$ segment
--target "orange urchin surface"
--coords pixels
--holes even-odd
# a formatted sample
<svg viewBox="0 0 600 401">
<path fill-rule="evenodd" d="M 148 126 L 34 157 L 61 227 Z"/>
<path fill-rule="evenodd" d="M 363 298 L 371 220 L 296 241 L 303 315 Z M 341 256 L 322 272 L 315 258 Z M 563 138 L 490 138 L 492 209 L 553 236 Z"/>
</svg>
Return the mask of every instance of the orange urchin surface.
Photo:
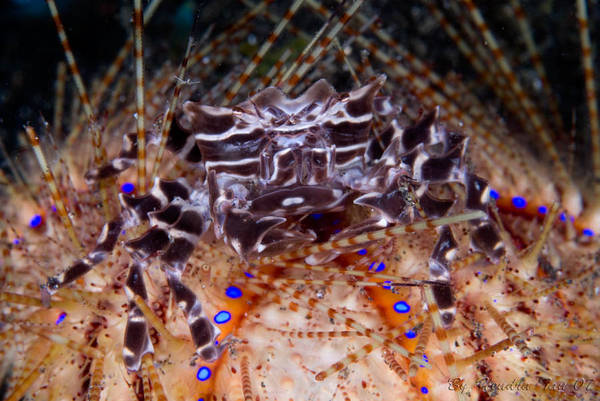
<svg viewBox="0 0 600 401">
<path fill-rule="evenodd" d="M 523 11 L 518 1 L 510 8 L 462 1 L 445 4 L 429 1 L 405 5 L 364 3 L 336 35 L 344 51 L 333 46 L 314 60 L 315 68 L 305 72 L 291 93 L 297 94 L 321 76 L 343 89 L 351 89 L 353 73 L 363 83 L 377 70 L 389 75 L 384 90 L 401 109 L 399 120 L 414 123 L 424 112 L 440 106 L 440 125 L 469 135 L 469 169 L 488 180 L 495 205 L 491 207 L 507 253 L 495 262 L 470 249 L 468 223 L 450 224 L 459 247 L 451 267 L 450 281 L 457 311 L 453 326 L 443 329 L 426 283 L 409 287 L 397 285 L 404 278 L 427 281 L 430 255 L 438 237 L 433 228 L 367 244 L 326 263 L 324 272 L 295 259 L 294 266 L 268 261 L 245 263 L 222 241 L 206 236 L 192 255 L 181 280 L 195 292 L 207 315 L 223 331 L 217 341 L 231 341 L 225 353 L 213 364 L 197 359 L 184 314 L 177 307 L 158 262 L 149 265 L 144 274 L 149 299 L 137 301 L 149 323 L 154 352 L 145 356 L 140 371 L 128 372 L 121 357 L 129 301 L 124 291 L 130 257 L 122 244 L 144 232 L 147 226 L 128 230 L 106 260 L 80 279 L 54 294 L 49 308 L 43 304 L 38 286 L 93 248 L 103 224 L 119 210 L 117 192 L 139 191 L 135 167 L 99 186 L 87 185 L 82 177 L 95 162 L 89 137 L 95 128 L 101 130 L 103 147 L 109 159 L 119 152 L 123 133 L 136 131 L 133 72 L 124 69 L 106 90 L 99 79 L 88 85 L 98 121 L 91 125 L 73 95 L 71 116 L 64 110 L 63 133 L 53 135 L 57 146 L 37 129 L 80 248 L 74 241 L 32 153 L 21 155 L 2 176 L 0 235 L 0 398 L 47 400 L 447 400 L 598 400 L 600 362 L 598 324 L 600 318 L 598 263 L 600 252 L 596 183 L 592 166 L 599 155 L 590 150 L 592 128 L 577 126 L 574 154 L 566 151 L 568 139 L 564 112 L 557 117 L 541 89 L 515 85 L 540 72 L 529 61 L 515 67 L 513 61 L 528 59 L 524 34 L 518 34 L 516 47 L 508 47 L 500 31 L 519 32 L 519 15 L 530 13 L 536 40 L 545 34 L 541 23 L 548 11 L 531 4 Z M 280 22 L 293 2 L 260 2 L 231 16 L 230 28 L 218 26 L 206 38 L 197 38 L 185 77 L 180 77 L 176 62 L 159 66 L 146 76 L 145 121 L 148 131 L 159 132 L 176 84 L 182 83 L 180 102 L 193 96 L 216 106 L 232 96 L 241 99 L 283 76 L 282 65 L 288 68 L 335 9 L 330 2 L 306 1 L 257 69 L 242 81 L 240 77 Z M 201 173 L 167 152 L 158 170 L 158 177 L 196 179 Z M 350 207 L 340 212 L 308 217 L 314 229 L 335 231 L 334 221 L 350 222 L 366 217 Z M 417 363 L 350 326 L 348 318 L 409 352 Z M 569 39 L 580 34 L 577 21 L 572 17 Z M 498 51 L 485 52 L 491 38 L 499 39 Z M 157 146 L 149 146 L 146 159 L 155 161 Z M 465 194 L 462 185 L 442 190 Z M 569 166 L 569 158 L 582 158 L 581 165 Z M 355 2 L 345 2 L 340 13 L 347 12 Z M 438 66 L 446 60 L 457 72 Z M 237 81 L 242 83 L 239 93 L 231 91 Z M 402 43 L 408 34 L 414 39 L 411 45 Z M 523 107 L 524 95 L 535 105 Z M 512 73 L 504 68 L 501 49 Z M 478 11 L 488 24 L 478 23 Z M 472 53 L 459 55 L 466 45 Z M 409 25 L 413 17 L 422 23 Z"/>
</svg>

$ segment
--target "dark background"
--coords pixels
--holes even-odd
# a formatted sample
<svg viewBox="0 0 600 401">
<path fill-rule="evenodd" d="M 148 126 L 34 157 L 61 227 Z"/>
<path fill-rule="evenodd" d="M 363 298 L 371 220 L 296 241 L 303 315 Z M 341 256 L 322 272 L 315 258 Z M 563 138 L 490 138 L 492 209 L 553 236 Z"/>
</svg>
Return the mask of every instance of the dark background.
<svg viewBox="0 0 600 401">
<path fill-rule="evenodd" d="M 53 113 L 54 86 L 57 63 L 65 58 L 54 25 L 44 0 L 0 0 L 0 135 L 12 155 L 22 152 L 15 135 L 24 123 L 40 124 L 40 114 L 51 122 Z M 575 6 L 571 0 L 524 1 L 524 6 L 533 27 L 535 38 L 540 47 L 553 89 L 558 98 L 562 116 L 568 128 L 575 114 L 580 149 L 586 149 L 587 115 L 585 107 Z M 57 0 L 59 11 L 81 72 L 86 83 L 104 71 L 124 42 L 131 28 L 132 1 L 102 0 Z M 236 0 L 164 0 L 145 32 L 146 69 L 151 70 L 166 60 L 179 63 L 195 11 L 200 10 L 199 37 L 208 24 L 215 23 L 213 35 L 247 9 Z M 394 1 L 370 0 L 362 6 L 378 10 L 384 26 L 398 41 L 418 54 L 440 72 L 455 70 L 468 80 L 475 75 L 442 30 L 427 23 L 429 16 L 420 1 L 398 2 Z M 503 46 L 511 46 L 511 33 L 516 30 L 501 12 L 502 2 L 479 2 L 484 17 Z M 589 5 L 593 44 L 596 22 L 600 20 L 600 7 L 593 3 Z M 281 14 L 290 3 L 277 1 L 272 6 Z M 425 41 L 412 39 L 422 37 L 423 31 L 427 31 Z M 71 96 L 72 84 L 68 82 L 67 96 Z M 272 29 L 272 24 L 265 24 L 265 30 Z M 4 167 L 3 160 L 0 155 L 0 167 Z M 518 49 L 511 61 L 518 57 Z"/>
<path fill-rule="evenodd" d="M 21 151 L 16 134 L 25 123 L 40 124 L 40 113 L 50 122 L 53 116 L 54 89 L 58 61 L 66 60 L 45 0 L 0 0 L 0 135 L 12 156 Z M 72 49 L 85 83 L 89 85 L 90 80 L 104 72 L 123 44 L 131 30 L 133 1 L 101 0 L 55 0 Z M 183 0 L 163 0 L 144 32 L 146 64 L 146 70 L 151 71 L 157 65 L 167 59 L 177 63 L 181 59 L 196 9 L 204 9 L 203 21 L 212 18 L 221 19 L 222 24 L 230 19 L 231 9 L 220 6 L 221 2 Z M 74 88 L 72 81 L 68 79 L 66 96 L 73 96 Z M 70 111 L 66 104 L 65 115 Z M 204 32 L 201 26 L 197 31 Z M 4 160 L 0 154 L 0 163 Z M 143 1 L 144 7 L 149 2 Z"/>
</svg>

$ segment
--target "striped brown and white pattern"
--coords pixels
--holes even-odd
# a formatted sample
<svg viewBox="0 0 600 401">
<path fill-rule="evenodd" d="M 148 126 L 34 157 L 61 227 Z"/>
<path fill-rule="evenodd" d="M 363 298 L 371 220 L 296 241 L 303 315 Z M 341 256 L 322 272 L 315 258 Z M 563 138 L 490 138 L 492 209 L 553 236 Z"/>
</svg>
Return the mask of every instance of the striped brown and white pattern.
<svg viewBox="0 0 600 401">
<path fill-rule="evenodd" d="M 89 271 L 113 249 L 121 230 L 148 222 L 150 226 L 142 235 L 124 243 L 133 261 L 126 290 L 130 303 L 123 358 L 129 370 L 139 370 L 145 353 L 152 353 L 151 344 L 146 340 L 148 323 L 133 298 L 136 294 L 144 300 L 145 291 L 140 272 L 157 257 L 160 262 L 175 300 L 186 317 L 197 355 L 208 361 L 218 359 L 228 342 L 215 343 L 220 331 L 206 315 L 196 296 L 181 280 L 186 263 L 200 240 L 210 228 L 244 260 L 256 260 L 261 263 L 300 259 L 314 265 L 335 259 L 339 255 L 387 238 L 420 230 L 438 228 L 440 237 L 430 260 L 431 290 L 439 308 L 444 328 L 452 324 L 455 309 L 454 298 L 449 285 L 449 267 L 456 244 L 448 224 L 471 220 L 474 227 L 473 246 L 496 259 L 503 251 L 494 223 L 487 218 L 487 183 L 467 171 L 464 157 L 468 142 L 466 138 L 438 124 L 438 110 L 425 114 L 413 125 L 407 126 L 396 118 L 397 110 L 380 91 L 387 77 L 380 75 L 361 87 L 347 93 L 339 93 L 325 80 L 317 81 L 298 97 L 292 99 L 278 88 L 268 87 L 234 107 L 219 107 L 188 101 L 176 112 L 167 137 L 151 132 L 143 138 L 159 138 L 172 153 L 199 169 L 201 178 L 197 182 L 155 180 L 151 190 L 138 196 L 120 194 L 121 216 L 107 225 L 95 250 L 56 277 L 50 278 L 44 287 L 47 303 L 50 294 Z M 307 214 L 340 212 L 352 203 L 368 212 L 371 217 L 360 222 L 348 223 L 335 233 L 317 235 L 304 220 Z M 139 131 L 124 135 L 122 150 L 117 158 L 88 172 L 86 178 L 90 183 L 119 174 L 136 163 L 141 144 Z M 466 198 L 438 194 L 441 185 L 460 182 L 466 189 Z M 457 202 L 462 202 L 470 212 L 446 216 Z M 408 354 L 389 340 L 377 337 L 378 341 L 400 353 Z"/>
</svg>

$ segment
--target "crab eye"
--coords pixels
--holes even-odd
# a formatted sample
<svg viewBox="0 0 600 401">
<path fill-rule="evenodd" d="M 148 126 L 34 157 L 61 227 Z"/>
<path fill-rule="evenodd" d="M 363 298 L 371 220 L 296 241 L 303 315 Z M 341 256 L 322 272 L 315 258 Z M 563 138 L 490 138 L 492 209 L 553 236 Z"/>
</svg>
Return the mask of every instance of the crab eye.
<svg viewBox="0 0 600 401">
<path fill-rule="evenodd" d="M 58 289 L 60 285 L 60 281 L 55 277 L 51 277 L 50 279 L 49 277 L 47 284 L 46 284 L 48 288 L 52 290 L 56 290 Z"/>
</svg>

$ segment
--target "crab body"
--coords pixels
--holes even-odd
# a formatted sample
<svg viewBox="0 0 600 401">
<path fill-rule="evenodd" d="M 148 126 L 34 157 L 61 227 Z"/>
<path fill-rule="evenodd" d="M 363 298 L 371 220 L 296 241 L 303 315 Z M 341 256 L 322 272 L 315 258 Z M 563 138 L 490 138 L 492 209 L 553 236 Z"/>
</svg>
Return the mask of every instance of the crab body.
<svg viewBox="0 0 600 401">
<path fill-rule="evenodd" d="M 367 211 L 368 218 L 348 223 L 319 241 L 334 241 L 425 217 L 434 218 L 444 216 L 459 200 L 457 196 L 440 200 L 429 187 L 461 182 L 467 190 L 461 205 L 472 210 L 487 211 L 487 183 L 467 172 L 464 156 L 468 141 L 461 135 L 448 131 L 437 123 L 437 110 L 425 115 L 413 126 L 403 126 L 397 118 L 398 111 L 387 97 L 379 95 L 386 76 L 380 76 L 358 89 L 340 95 L 324 80 L 317 81 L 300 97 L 291 100 L 278 88 L 266 88 L 235 107 L 212 107 L 189 101 L 185 103 L 170 131 L 166 145 L 169 150 L 201 170 L 202 179 L 191 183 L 181 178 L 171 181 L 156 179 L 150 192 L 138 197 L 120 194 L 122 214 L 106 225 L 93 251 L 57 276 L 50 278 L 44 287 L 45 297 L 89 271 L 112 251 L 122 229 L 148 222 L 150 227 L 144 234 L 125 243 L 132 260 L 125 290 L 130 301 L 123 353 L 127 369 L 138 370 L 144 354 L 153 352 L 144 316 L 134 301 L 135 295 L 146 299 L 142 270 L 158 257 L 174 298 L 185 314 L 198 355 L 208 361 L 217 360 L 228 342 L 216 342 L 221 330 L 205 315 L 196 295 L 180 281 L 187 261 L 211 226 L 217 239 L 221 238 L 246 262 L 317 242 L 317 233 L 303 221 L 308 214 L 340 212 L 352 204 Z M 454 309 L 448 270 L 456 245 L 449 227 L 441 227 L 439 240 L 430 261 L 430 276 L 444 285 L 434 285 L 434 293 L 447 326 L 452 322 Z M 95 181 L 117 174 L 135 164 L 137 145 L 135 134 L 125 134 L 121 154 L 108 164 L 88 172 L 85 178 Z M 472 246 L 496 258 L 503 251 L 500 239 L 494 226 L 487 218 L 473 222 Z M 308 264 L 325 263 L 354 248 L 340 246 L 304 258 Z"/>
</svg>

